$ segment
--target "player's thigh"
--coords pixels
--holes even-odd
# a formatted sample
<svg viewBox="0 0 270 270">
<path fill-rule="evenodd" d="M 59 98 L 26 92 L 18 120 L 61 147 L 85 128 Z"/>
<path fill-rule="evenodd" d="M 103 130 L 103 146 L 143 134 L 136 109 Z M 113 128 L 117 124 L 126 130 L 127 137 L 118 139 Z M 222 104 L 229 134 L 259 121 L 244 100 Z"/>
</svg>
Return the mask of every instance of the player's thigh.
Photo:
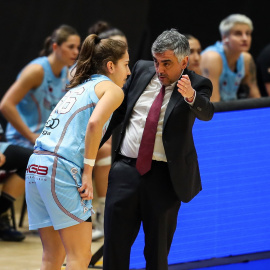
<svg viewBox="0 0 270 270">
<path fill-rule="evenodd" d="M 91 252 L 92 232 L 92 222 L 87 222 L 87 221 L 76 225 L 62 229 L 59 230 L 60 236 L 64 245 L 67 254 L 72 255 L 72 254 L 77 256 L 88 255 L 90 256 Z"/>
</svg>

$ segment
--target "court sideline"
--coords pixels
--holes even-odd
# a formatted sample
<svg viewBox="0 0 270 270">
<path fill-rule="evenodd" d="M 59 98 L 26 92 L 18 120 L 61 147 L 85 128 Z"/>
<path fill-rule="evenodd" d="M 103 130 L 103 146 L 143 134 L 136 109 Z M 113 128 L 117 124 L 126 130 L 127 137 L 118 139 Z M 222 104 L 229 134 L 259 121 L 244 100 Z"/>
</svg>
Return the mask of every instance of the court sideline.
<svg viewBox="0 0 270 270">
<path fill-rule="evenodd" d="M 14 242 L 5 242 L 0 240 L 0 270 L 38 270 L 40 266 L 42 251 L 41 243 L 38 235 L 36 231 L 28 231 L 28 220 L 26 214 L 23 226 L 20 230 L 26 234 L 26 237 L 24 241 L 18 243 Z M 244 255 L 240 258 L 232 257 L 215 259 L 207 261 L 185 263 L 169 266 L 169 270 L 190 270 L 194 269 L 209 270 L 252 270 L 256 269 L 263 270 L 270 270 L 270 252 L 266 252 L 259 254 Z M 19 220 L 22 203 L 23 198 L 19 198 L 15 203 L 16 221 Z M 92 249 L 93 255 L 103 244 L 103 239 L 101 239 L 92 243 Z M 102 257 L 95 265 L 95 267 L 90 269 L 102 269 Z M 63 265 L 62 270 L 66 269 Z"/>
</svg>

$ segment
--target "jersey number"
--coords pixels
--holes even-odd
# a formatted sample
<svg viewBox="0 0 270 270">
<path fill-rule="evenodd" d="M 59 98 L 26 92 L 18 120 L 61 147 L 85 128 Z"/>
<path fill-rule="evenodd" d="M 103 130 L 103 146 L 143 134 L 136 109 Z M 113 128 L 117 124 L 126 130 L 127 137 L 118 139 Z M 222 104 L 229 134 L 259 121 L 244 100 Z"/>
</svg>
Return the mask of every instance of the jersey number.
<svg viewBox="0 0 270 270">
<path fill-rule="evenodd" d="M 60 114 L 64 114 L 69 112 L 74 105 L 76 103 L 77 99 L 76 97 L 70 95 L 80 95 L 85 91 L 84 87 L 81 87 L 72 92 L 72 91 L 67 92 L 67 93 L 61 100 L 57 105 L 53 111 L 52 113 L 56 112 Z"/>
</svg>

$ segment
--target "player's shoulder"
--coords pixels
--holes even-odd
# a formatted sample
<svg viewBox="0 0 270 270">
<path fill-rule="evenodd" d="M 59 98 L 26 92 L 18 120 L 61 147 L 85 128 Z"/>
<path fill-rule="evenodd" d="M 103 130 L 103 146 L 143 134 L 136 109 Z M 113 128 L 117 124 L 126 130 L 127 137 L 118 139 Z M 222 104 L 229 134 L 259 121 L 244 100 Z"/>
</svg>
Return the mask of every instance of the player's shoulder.
<svg viewBox="0 0 270 270">
<path fill-rule="evenodd" d="M 253 57 L 253 56 L 248 52 L 242 52 L 242 54 L 244 58 L 245 61 L 249 61 L 254 58 Z"/>
<path fill-rule="evenodd" d="M 203 53 L 201 57 L 202 57 L 202 61 L 206 61 L 207 63 L 207 61 L 216 62 L 222 61 L 222 58 L 219 52 L 215 51 L 207 51 Z"/>
<path fill-rule="evenodd" d="M 198 85 L 196 84 L 209 85 L 207 86 L 212 87 L 212 83 L 210 79 L 196 73 L 193 71 L 189 70 L 188 69 L 187 74 L 189 77 L 192 83 L 193 84 Z"/>
</svg>

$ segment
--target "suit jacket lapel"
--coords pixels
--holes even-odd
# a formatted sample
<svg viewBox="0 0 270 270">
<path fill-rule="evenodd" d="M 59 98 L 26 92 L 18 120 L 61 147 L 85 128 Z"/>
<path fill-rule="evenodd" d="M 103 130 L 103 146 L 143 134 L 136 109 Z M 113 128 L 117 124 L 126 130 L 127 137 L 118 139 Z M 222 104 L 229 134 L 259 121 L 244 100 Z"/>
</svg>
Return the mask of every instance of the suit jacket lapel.
<svg viewBox="0 0 270 270">
<path fill-rule="evenodd" d="M 138 99 L 149 83 L 152 78 L 155 74 L 155 69 L 153 64 L 147 71 L 147 72 L 142 73 L 138 79 L 137 77 L 136 84 L 134 87 L 135 91 L 132 91 L 129 95 L 128 99 L 131 101 L 128 103 L 125 120 L 124 121 L 124 126 L 127 126 L 126 125 L 129 120 L 134 106 Z M 170 99 L 165 113 L 163 126 L 164 128 L 170 115 L 173 109 L 177 103 L 179 101 L 182 99 L 184 103 L 184 100 L 182 96 L 178 91 L 177 88 L 178 90 L 177 84 L 174 89 Z M 183 73 L 183 74 L 187 74 L 187 69 L 185 69 Z"/>
<path fill-rule="evenodd" d="M 147 72 L 142 73 L 138 79 L 135 81 L 136 85 L 134 86 L 134 90 L 129 94 L 128 99 L 131 101 L 126 104 L 128 104 L 127 108 L 125 121 L 130 118 L 133 108 L 135 105 L 135 104 L 149 83 L 152 78 L 155 74 L 155 69 L 153 64 L 147 71 Z"/>
<path fill-rule="evenodd" d="M 183 102 L 184 100 L 183 96 L 179 93 L 177 89 L 178 89 L 177 84 L 175 86 L 172 94 L 167 107 L 164 118 L 163 126 L 164 128 L 170 115 L 173 109 L 179 100 L 180 102 L 181 98 Z M 187 69 L 185 69 L 183 73 L 183 74 L 187 74 Z"/>
</svg>

